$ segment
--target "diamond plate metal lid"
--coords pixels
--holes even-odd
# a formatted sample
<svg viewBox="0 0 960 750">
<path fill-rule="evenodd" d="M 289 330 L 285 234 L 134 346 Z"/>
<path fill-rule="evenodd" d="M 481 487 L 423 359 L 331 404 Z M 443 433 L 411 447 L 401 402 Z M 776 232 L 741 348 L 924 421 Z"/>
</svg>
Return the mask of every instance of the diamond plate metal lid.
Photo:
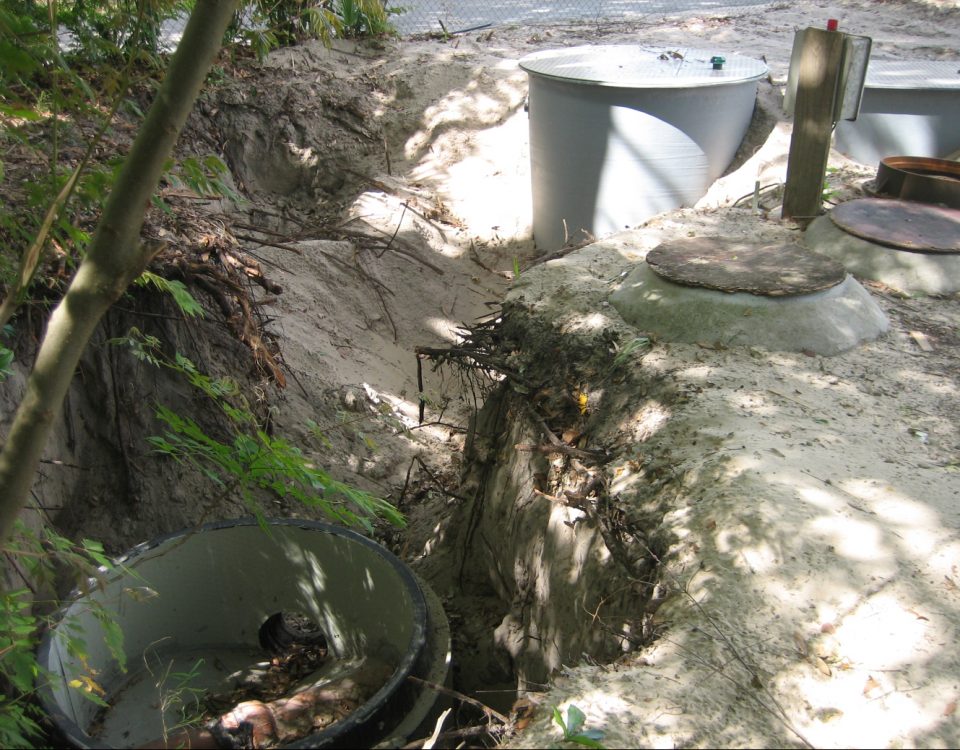
<svg viewBox="0 0 960 750">
<path fill-rule="evenodd" d="M 709 51 L 687 48 L 654 48 L 636 45 L 590 45 L 534 53 L 519 60 L 520 67 L 529 73 L 575 83 L 626 88 L 682 88 L 741 83 L 756 80 L 767 74 L 767 65 L 761 61 L 716 50 Z M 714 69 L 713 60 L 716 56 L 724 58 L 721 69 Z"/>
<path fill-rule="evenodd" d="M 869 88 L 900 89 L 937 89 L 960 90 L 960 61 L 901 61 L 869 60 L 865 85 Z"/>
</svg>

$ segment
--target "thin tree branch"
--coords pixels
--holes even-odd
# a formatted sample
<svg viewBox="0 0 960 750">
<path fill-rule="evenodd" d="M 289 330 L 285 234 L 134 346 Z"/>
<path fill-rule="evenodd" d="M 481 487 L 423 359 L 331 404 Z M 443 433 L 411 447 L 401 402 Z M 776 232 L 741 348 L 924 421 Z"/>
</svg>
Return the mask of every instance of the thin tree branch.
<svg viewBox="0 0 960 750">
<path fill-rule="evenodd" d="M 107 202 L 88 251 L 63 299 L 53 311 L 24 394 L 0 455 L 0 545 L 9 538 L 16 519 L 27 500 L 44 447 L 67 392 L 78 361 L 107 309 L 118 299 L 159 248 L 138 243 L 144 217 L 144 209 L 158 185 L 165 164 L 195 102 L 239 0 L 205 0 L 196 4 L 153 104 L 134 143 Z"/>
</svg>

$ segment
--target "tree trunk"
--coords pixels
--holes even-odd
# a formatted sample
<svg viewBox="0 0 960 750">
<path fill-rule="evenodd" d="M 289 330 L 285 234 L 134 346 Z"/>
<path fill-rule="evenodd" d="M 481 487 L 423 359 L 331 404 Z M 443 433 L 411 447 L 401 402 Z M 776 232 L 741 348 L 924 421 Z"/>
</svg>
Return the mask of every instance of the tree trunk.
<svg viewBox="0 0 960 750">
<path fill-rule="evenodd" d="M 188 117 L 234 13 L 239 0 L 198 0 L 187 24 L 182 40 L 168 67 L 166 75 L 107 202 L 87 254 L 61 302 L 54 308 L 24 395 L 0 455 L 0 546 L 9 538 L 15 520 L 26 503 L 41 455 L 82 353 L 105 312 L 146 267 L 157 248 L 143 247 L 139 241 L 145 210 L 163 172 L 163 167 Z"/>
</svg>

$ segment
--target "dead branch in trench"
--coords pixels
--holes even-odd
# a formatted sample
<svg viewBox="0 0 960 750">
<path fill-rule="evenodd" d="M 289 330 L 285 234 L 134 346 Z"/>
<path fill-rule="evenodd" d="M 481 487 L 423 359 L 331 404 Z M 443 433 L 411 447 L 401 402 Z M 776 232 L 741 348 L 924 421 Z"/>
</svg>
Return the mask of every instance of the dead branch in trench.
<svg viewBox="0 0 960 750">
<path fill-rule="evenodd" d="M 415 347 L 416 356 L 434 360 L 438 365 L 447 364 L 454 364 L 467 370 L 480 371 L 491 380 L 497 380 L 498 374 L 528 389 L 535 389 L 535 385 L 506 364 L 503 360 L 495 354 L 465 345 L 461 345 L 447 348 L 425 347 Z"/>
<path fill-rule="evenodd" d="M 446 695 L 455 699 L 473 706 L 481 710 L 488 718 L 497 720 L 504 725 L 510 724 L 509 718 L 503 714 L 475 699 L 469 696 L 452 689 L 443 686 L 408 674 L 407 679 L 441 694 Z"/>
<path fill-rule="evenodd" d="M 345 236 L 367 243 L 370 247 L 379 246 L 385 250 L 389 249 L 400 255 L 425 266 L 440 276 L 446 274 L 440 267 L 419 255 L 414 247 L 399 237 L 389 235 L 379 228 L 368 225 L 376 232 L 390 239 L 386 242 L 361 230 L 348 229 L 342 226 L 338 231 Z"/>
<path fill-rule="evenodd" d="M 596 238 L 588 232 L 582 230 L 585 236 L 584 240 L 574 243 L 566 243 L 559 249 L 545 254 L 533 260 L 530 266 L 541 264 L 556 259 L 564 257 L 595 242 Z"/>
<path fill-rule="evenodd" d="M 416 462 L 428 477 L 436 488 L 443 494 L 449 497 L 465 502 L 469 502 L 471 498 L 468 498 L 463 495 L 448 490 L 432 470 L 425 463 L 421 456 L 418 455 L 413 457 L 413 462 Z"/>
<path fill-rule="evenodd" d="M 448 742 L 479 736 L 488 735 L 495 737 L 513 732 L 513 727 L 509 725 L 496 726 L 484 725 L 476 725 L 439 733 L 433 738 L 435 743 L 443 743 L 439 746 L 446 747 Z M 430 738 L 422 738 L 402 746 L 402 750 L 417 750 L 424 747 Z M 449 746 L 461 747 L 462 743 Z"/>
<path fill-rule="evenodd" d="M 564 443 L 554 444 L 538 444 L 518 443 L 513 447 L 518 451 L 539 453 L 546 454 L 560 454 L 588 460 L 599 461 L 604 461 L 608 458 L 605 453 L 598 451 L 589 451 L 571 446 Z"/>
<path fill-rule="evenodd" d="M 269 241 L 264 239 L 242 234 L 235 234 L 234 236 L 239 240 L 247 241 L 256 243 L 262 246 L 267 246 L 290 251 L 301 256 L 304 252 L 300 249 L 287 243 Z M 256 230 L 260 231 L 264 230 Z"/>
<path fill-rule="evenodd" d="M 261 334 L 262 329 L 247 289 L 236 281 L 208 266 L 195 265 L 190 274 L 190 279 L 194 284 L 208 293 L 218 305 L 230 329 L 239 340 L 248 346 L 258 369 L 267 373 L 279 387 L 286 387 L 286 378 L 282 371 L 278 359 L 279 353 L 275 346 L 267 346 Z"/>
</svg>

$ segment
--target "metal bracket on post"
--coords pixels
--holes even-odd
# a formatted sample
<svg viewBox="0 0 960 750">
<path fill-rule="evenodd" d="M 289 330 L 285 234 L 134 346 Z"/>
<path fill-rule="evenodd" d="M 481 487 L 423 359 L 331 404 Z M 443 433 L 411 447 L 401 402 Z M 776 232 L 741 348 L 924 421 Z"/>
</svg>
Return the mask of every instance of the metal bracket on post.
<svg viewBox="0 0 960 750">
<path fill-rule="evenodd" d="M 833 129 L 840 119 L 855 120 L 858 115 L 871 47 L 871 38 L 838 33 L 834 24 L 827 30 L 810 28 L 796 32 L 783 108 L 789 114 L 793 114 L 794 124 L 789 158 L 782 216 L 804 222 L 809 221 L 819 215 L 822 203 L 821 196 Z"/>
<path fill-rule="evenodd" d="M 840 120 L 854 121 L 858 118 L 872 45 L 871 37 L 844 34 L 844 45 L 840 73 L 839 98 L 834 107 L 834 124 Z M 791 117 L 794 113 L 804 36 L 807 30 L 796 31 L 783 103 L 784 114 Z"/>
<path fill-rule="evenodd" d="M 858 118 L 872 45 L 872 38 L 864 36 L 844 35 L 844 46 L 840 78 L 840 95 L 835 107 L 834 123 L 843 120 L 854 121 Z"/>
</svg>

